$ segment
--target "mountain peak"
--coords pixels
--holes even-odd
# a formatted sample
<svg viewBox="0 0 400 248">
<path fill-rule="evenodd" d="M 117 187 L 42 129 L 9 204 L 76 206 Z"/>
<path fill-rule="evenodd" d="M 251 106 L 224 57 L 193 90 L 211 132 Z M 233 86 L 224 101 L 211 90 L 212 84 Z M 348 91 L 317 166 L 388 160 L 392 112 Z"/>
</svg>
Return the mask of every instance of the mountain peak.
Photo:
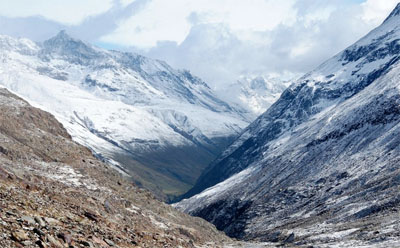
<svg viewBox="0 0 400 248">
<path fill-rule="evenodd" d="M 384 22 L 388 22 L 387 21 L 392 19 L 396 16 L 399 16 L 400 14 L 400 3 L 397 4 L 397 5 L 391 13 L 385 20 Z"/>
<path fill-rule="evenodd" d="M 67 34 L 66 30 L 63 30 L 59 31 L 59 33 L 54 37 L 58 38 L 62 38 L 64 39 L 66 38 L 70 39 L 71 37 Z"/>
<path fill-rule="evenodd" d="M 80 42 L 80 41 L 73 38 L 65 31 L 67 30 L 60 30 L 55 36 L 51 38 L 44 42 L 50 43 L 48 42 L 60 44 L 61 43 L 69 42 L 73 41 Z"/>
<path fill-rule="evenodd" d="M 47 56 L 50 54 L 55 55 L 55 54 L 67 57 L 70 62 L 77 63 L 89 63 L 93 59 L 101 57 L 101 53 L 97 49 L 91 45 L 84 42 L 78 39 L 72 38 L 65 30 L 61 30 L 57 35 L 43 42 L 43 48 L 44 46 L 43 55 Z"/>
<path fill-rule="evenodd" d="M 257 77 L 252 80 L 251 79 L 250 86 L 253 89 L 266 89 L 266 81 L 263 77 L 259 76 L 257 76 Z"/>
</svg>

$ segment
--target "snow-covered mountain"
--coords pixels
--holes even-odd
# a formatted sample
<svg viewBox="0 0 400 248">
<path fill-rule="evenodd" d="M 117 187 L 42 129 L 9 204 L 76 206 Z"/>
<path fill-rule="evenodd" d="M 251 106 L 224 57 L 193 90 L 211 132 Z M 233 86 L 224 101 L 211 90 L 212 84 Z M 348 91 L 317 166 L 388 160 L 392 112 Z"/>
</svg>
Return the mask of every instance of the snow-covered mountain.
<svg viewBox="0 0 400 248">
<path fill-rule="evenodd" d="M 388 247 L 397 247 L 400 243 L 400 165 L 400 3 L 382 25 L 348 48 L 292 84 L 270 108 L 242 132 L 241 136 L 208 168 L 188 195 L 198 194 L 175 205 L 193 215 L 203 217 L 231 236 L 248 239 L 294 242 L 297 246 L 306 245 L 331 244 L 340 247 L 356 247 L 360 245 Z"/>
<path fill-rule="evenodd" d="M 249 114 L 249 118 L 255 119 L 269 108 L 280 96 L 283 91 L 291 84 L 276 77 L 264 76 L 250 77 L 252 76 L 242 76 L 240 79 L 233 83 L 216 89 L 216 93 L 225 101 L 244 109 L 246 109 Z"/>
<path fill-rule="evenodd" d="M 136 182 L 161 195 L 176 195 L 189 189 L 206 165 L 248 125 L 244 110 L 229 105 L 217 97 L 205 82 L 184 70 L 175 70 L 163 61 L 154 60 L 132 53 L 103 50 L 69 36 L 62 30 L 58 35 L 42 43 L 36 43 L 26 39 L 17 39 L 0 35 L 0 84 L 26 99 L 32 104 L 53 114 L 64 125 L 75 141 L 86 146 L 120 170 L 133 176 Z"/>
</svg>

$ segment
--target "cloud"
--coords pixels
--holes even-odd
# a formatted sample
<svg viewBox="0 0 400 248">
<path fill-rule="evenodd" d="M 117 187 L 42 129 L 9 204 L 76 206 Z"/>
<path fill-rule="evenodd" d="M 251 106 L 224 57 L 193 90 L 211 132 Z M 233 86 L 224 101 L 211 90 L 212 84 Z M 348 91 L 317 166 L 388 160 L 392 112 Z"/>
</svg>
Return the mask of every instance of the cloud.
<svg viewBox="0 0 400 248">
<path fill-rule="evenodd" d="M 98 42 L 99 38 L 112 32 L 119 27 L 121 20 L 134 16 L 140 12 L 144 6 L 146 6 L 151 0 L 122 0 L 119 2 L 114 2 L 114 6 L 106 12 L 87 18 L 81 23 L 79 25 L 68 27 L 66 28 L 67 32 L 74 36 L 87 41 L 94 42 Z M 119 43 L 117 45 L 121 46 L 123 44 Z"/>
<path fill-rule="evenodd" d="M 19 37 L 23 36 L 39 41 L 49 38 L 61 29 L 66 29 L 72 36 L 109 48 L 116 48 L 133 51 L 155 58 L 164 60 L 176 67 L 189 69 L 215 87 L 230 83 L 242 75 L 251 75 L 270 74 L 284 76 L 297 75 L 307 72 L 354 42 L 383 21 L 396 4 L 398 0 L 278 0 L 167 0 L 90 0 L 84 1 L 72 0 L 68 1 L 54 0 L 50 1 L 36 0 L 34 5 L 31 0 L 15 0 L 5 4 L 0 4 L 0 33 Z"/>
<path fill-rule="evenodd" d="M 387 17 L 389 11 L 395 8 L 395 6 L 400 2 L 397 0 L 367 0 L 366 2 L 362 4 L 363 11 L 363 15 L 362 17 L 364 21 L 369 22 L 375 25 L 378 25 L 381 21 L 382 20 Z"/>
<path fill-rule="evenodd" d="M 185 40 L 195 22 L 204 24 L 223 23 L 228 26 L 232 30 L 239 33 L 253 32 L 272 29 L 281 23 L 293 21 L 291 8 L 295 0 L 274 1 L 272 0 L 250 0 L 246 1 L 238 0 L 221 0 L 217 1 L 205 0 L 188 1 L 186 0 L 152 0 L 141 12 L 121 22 L 120 26 L 113 32 L 101 39 L 106 42 L 121 43 L 142 48 L 150 48 L 156 45 L 158 41 L 173 41 L 179 44 Z"/>
<path fill-rule="evenodd" d="M 0 15 L 4 17 L 14 18 L 40 16 L 49 20 L 69 25 L 77 25 L 85 19 L 90 16 L 96 15 L 105 12 L 111 8 L 113 4 L 114 0 L 67 0 L 69 1 L 61 0 L 50 0 L 52 1 L 44 0 L 13 0 L 6 3 L 0 4 Z"/>
<path fill-rule="evenodd" d="M 14 37 L 22 37 L 31 39 L 36 41 L 41 40 L 52 36 L 60 30 L 65 28 L 65 26 L 59 23 L 47 20 L 42 17 L 37 17 L 39 16 L 34 17 L 14 18 L 0 16 L 0 35 L 8 35 Z"/>
<path fill-rule="evenodd" d="M 159 58 L 167 61 L 176 67 L 189 69 L 196 74 L 202 77 L 214 87 L 220 87 L 237 79 L 242 75 L 253 75 L 268 74 L 284 76 L 291 75 L 300 75 L 315 68 L 325 60 L 339 52 L 360 38 L 380 23 L 388 15 L 394 4 L 386 4 L 384 9 L 379 1 L 368 1 L 364 3 L 354 2 L 350 4 L 348 0 L 338 1 L 322 0 L 318 1 L 308 0 L 287 1 L 283 0 L 278 3 L 287 2 L 285 15 L 280 14 L 281 18 L 273 24 L 264 25 L 259 23 L 252 25 L 253 21 L 242 25 L 224 20 L 210 21 L 212 17 L 205 20 L 199 12 L 195 12 L 188 18 L 191 23 L 191 27 L 187 34 L 183 35 L 184 39 L 167 39 L 163 41 L 163 36 L 151 39 L 150 48 L 144 48 L 139 44 L 133 50 L 154 58 Z M 370 10 L 380 4 L 383 10 L 373 15 Z M 274 9 L 268 10 L 260 9 L 267 17 Z M 139 39 L 132 44 L 140 43 L 140 37 L 130 35 L 131 39 Z M 237 20 L 243 20 L 247 13 Z M 123 40 L 123 35 L 118 37 Z"/>
<path fill-rule="evenodd" d="M 118 26 L 120 20 L 136 14 L 141 8 L 147 4 L 150 0 L 121 0 L 120 2 L 116 1 L 110 9 L 103 13 L 87 17 L 78 24 L 76 25 L 70 25 L 63 23 L 52 21 L 41 16 L 21 17 L 10 17 L 0 16 L 0 34 L 9 35 L 15 37 L 25 37 L 37 41 L 42 41 L 48 39 L 56 34 L 61 30 L 66 30 L 70 35 L 88 42 L 99 44 L 99 38 L 115 30 Z M 112 47 L 119 47 L 115 45 Z M 119 46 L 122 50 L 124 48 Z"/>
</svg>

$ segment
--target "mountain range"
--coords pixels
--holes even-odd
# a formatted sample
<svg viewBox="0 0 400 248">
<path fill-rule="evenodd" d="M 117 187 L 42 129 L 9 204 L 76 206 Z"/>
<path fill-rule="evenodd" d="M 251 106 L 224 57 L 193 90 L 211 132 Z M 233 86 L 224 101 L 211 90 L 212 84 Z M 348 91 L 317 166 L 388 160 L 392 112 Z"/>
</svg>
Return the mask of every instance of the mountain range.
<svg viewBox="0 0 400 248">
<path fill-rule="evenodd" d="M 193 189 L 184 196 L 192 197 L 177 203 L 176 207 L 195 216 L 199 216 L 213 223 L 232 237 L 243 239 L 289 243 L 295 246 L 348 247 L 399 247 L 400 225 L 399 213 L 400 209 L 400 141 L 399 137 L 400 125 L 400 3 L 382 24 L 354 44 L 291 84 L 271 107 L 243 130 L 239 137 L 205 170 Z"/>
<path fill-rule="evenodd" d="M 134 53 L 105 50 L 71 37 L 64 30 L 54 37 L 41 43 L 0 35 L 0 84 L 27 100 L 33 105 L 51 113 L 64 125 L 75 141 L 91 149 L 96 156 L 111 165 L 122 173 L 130 175 L 136 184 L 149 189 L 161 199 L 171 198 L 189 190 L 207 165 L 253 120 L 254 116 L 249 109 L 222 101 L 206 83 L 186 70 L 176 70 L 163 61 L 151 59 Z"/>
<path fill-rule="evenodd" d="M 400 247 L 400 241 L 400 63 L 400 3 L 382 24 L 358 41 L 297 80 L 287 82 L 263 76 L 242 78 L 217 92 L 189 71 L 174 69 L 165 62 L 134 53 L 102 49 L 70 36 L 64 31 L 43 42 L 34 42 L 28 39 L 0 36 L 0 88 L 0 105 L 0 215 L 0 247 L 77 247 L 216 247 L 220 246 L 273 247 Z M 232 238 L 261 243 L 236 243 L 202 219 L 189 216 L 175 209 L 208 221 Z M 164 201 L 179 201 L 171 207 L 157 200 L 147 189 Z"/>
</svg>

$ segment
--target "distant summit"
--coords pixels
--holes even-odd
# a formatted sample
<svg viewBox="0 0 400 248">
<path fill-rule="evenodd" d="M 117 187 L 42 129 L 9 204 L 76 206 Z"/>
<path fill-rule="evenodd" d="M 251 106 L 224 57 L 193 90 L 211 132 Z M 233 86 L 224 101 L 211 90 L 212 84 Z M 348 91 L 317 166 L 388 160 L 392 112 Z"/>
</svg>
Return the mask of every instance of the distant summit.
<svg viewBox="0 0 400 248">
<path fill-rule="evenodd" d="M 59 39 L 71 39 L 71 37 L 67 34 L 66 30 L 62 30 L 54 37 L 57 37 Z"/>
<path fill-rule="evenodd" d="M 104 53 L 97 48 L 80 40 L 75 39 L 68 35 L 66 31 L 62 30 L 55 36 L 43 42 L 43 49 L 41 52 L 41 57 L 49 60 L 52 58 L 60 58 L 65 59 L 72 63 L 77 64 L 92 64 L 100 61 L 98 60 L 104 57 Z"/>
<path fill-rule="evenodd" d="M 259 76 L 255 77 L 243 76 L 233 83 L 227 86 L 217 90 L 217 94 L 223 99 L 244 109 L 247 110 L 249 118 L 254 119 L 264 112 L 278 99 L 280 95 L 290 84 L 279 79 L 266 76 Z"/>
<path fill-rule="evenodd" d="M 44 40 L 44 44 L 47 44 L 48 46 L 53 45 L 53 46 L 56 45 L 62 46 L 60 45 L 65 45 L 71 42 L 79 43 L 83 43 L 82 41 L 75 39 L 74 39 L 70 36 L 68 34 L 65 30 L 62 30 L 59 32 L 53 37 L 45 41 Z"/>
</svg>

